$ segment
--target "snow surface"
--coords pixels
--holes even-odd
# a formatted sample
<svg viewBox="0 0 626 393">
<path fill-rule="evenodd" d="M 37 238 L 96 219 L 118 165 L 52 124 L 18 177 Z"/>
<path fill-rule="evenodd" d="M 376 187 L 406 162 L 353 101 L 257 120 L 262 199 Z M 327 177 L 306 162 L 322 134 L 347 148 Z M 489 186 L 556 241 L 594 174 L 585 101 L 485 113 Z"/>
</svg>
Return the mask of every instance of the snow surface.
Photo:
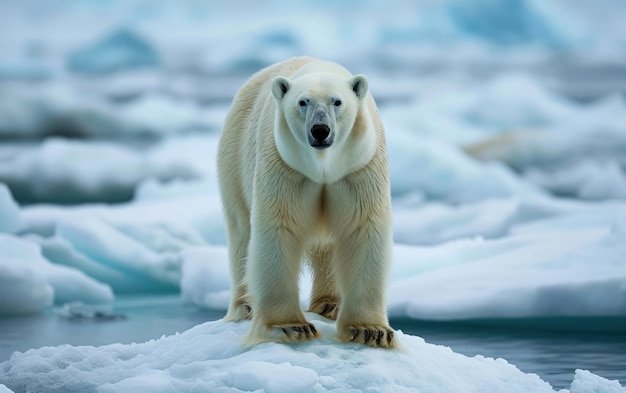
<svg viewBox="0 0 626 393">
<path fill-rule="evenodd" d="M 398 339 L 404 348 L 397 350 L 384 350 L 368 348 L 355 344 L 340 344 L 334 338 L 336 332 L 334 323 L 319 316 L 308 314 L 308 318 L 315 323 L 323 338 L 296 345 L 266 343 L 247 350 L 242 344 L 250 322 L 230 323 L 218 321 L 201 324 L 183 333 L 137 344 L 114 344 L 100 347 L 74 346 L 47 347 L 13 354 L 10 360 L 0 364 L 0 380 L 15 391 L 78 392 L 121 392 L 148 391 L 157 393 L 210 391 L 239 392 L 259 391 L 270 392 L 298 391 L 307 392 L 481 392 L 556 392 L 535 374 L 525 374 L 504 360 L 476 356 L 471 358 L 454 352 L 447 347 L 428 344 L 423 339 L 398 332 Z M 577 370 L 569 393 L 622 393 L 626 390 L 615 381 L 610 381 L 586 371 Z"/>
</svg>

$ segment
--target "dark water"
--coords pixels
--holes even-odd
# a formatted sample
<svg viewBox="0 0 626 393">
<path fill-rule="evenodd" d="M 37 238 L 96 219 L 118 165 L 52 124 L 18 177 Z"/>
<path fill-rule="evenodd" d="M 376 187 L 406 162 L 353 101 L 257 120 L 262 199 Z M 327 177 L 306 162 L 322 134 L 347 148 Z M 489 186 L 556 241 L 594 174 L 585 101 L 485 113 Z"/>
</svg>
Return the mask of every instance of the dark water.
<svg viewBox="0 0 626 393">
<path fill-rule="evenodd" d="M 622 333 L 571 333 L 530 330 L 522 328 L 493 328 L 459 325 L 428 323 L 404 320 L 392 320 L 393 327 L 408 333 L 421 336 L 429 343 L 448 346 L 457 352 L 470 356 L 480 354 L 487 357 L 504 358 L 526 373 L 536 373 L 557 389 L 569 388 L 576 368 L 582 368 L 609 379 L 619 379 L 622 385 L 626 384 L 626 335 Z M 132 298 L 118 298 L 114 310 L 117 315 L 124 315 L 126 319 L 99 320 L 61 317 L 52 312 L 36 316 L 5 318 L 0 319 L 0 362 L 7 360 L 14 351 L 23 351 L 44 346 L 55 346 L 64 344 L 97 346 L 113 343 L 143 342 L 186 330 L 200 323 L 221 318 L 224 313 L 183 305 L 178 295 Z"/>
<path fill-rule="evenodd" d="M 428 323 L 402 320 L 392 322 L 393 327 L 407 333 L 422 336 L 427 342 L 451 347 L 454 351 L 469 356 L 482 355 L 486 357 L 503 358 L 525 373 L 536 373 L 556 389 L 569 388 L 576 369 L 585 369 L 605 378 L 619 380 L 622 385 L 626 384 L 626 334 L 618 332 L 604 333 L 590 331 L 584 332 L 567 332 L 556 330 L 539 330 L 522 327 L 491 327 L 456 324 Z"/>
<path fill-rule="evenodd" d="M 168 296 L 148 297 L 117 298 L 114 310 L 115 314 L 124 315 L 125 319 L 114 320 L 78 318 L 69 319 L 52 312 L 39 315 L 23 317 L 0 318 L 0 362 L 7 360 L 14 351 L 23 351 L 44 346 L 55 346 L 65 344 L 99 346 L 118 342 L 125 344 L 136 342 L 143 342 L 184 331 L 200 323 L 221 318 L 224 313 L 210 310 L 201 310 L 196 307 L 184 305 L 177 294 Z"/>
</svg>

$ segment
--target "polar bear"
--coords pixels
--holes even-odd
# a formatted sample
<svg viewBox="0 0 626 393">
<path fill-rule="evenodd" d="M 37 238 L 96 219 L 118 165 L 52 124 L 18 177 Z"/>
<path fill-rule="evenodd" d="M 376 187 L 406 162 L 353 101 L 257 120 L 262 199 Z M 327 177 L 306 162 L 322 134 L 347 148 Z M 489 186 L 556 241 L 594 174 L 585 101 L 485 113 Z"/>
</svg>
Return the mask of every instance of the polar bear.
<svg viewBox="0 0 626 393">
<path fill-rule="evenodd" d="M 385 290 L 392 250 L 390 189 L 384 129 L 365 76 L 352 74 L 338 64 L 301 56 L 268 67 L 255 74 L 237 93 L 226 119 L 218 150 L 218 176 L 226 223 L 233 294 L 226 320 L 253 319 L 247 341 L 250 346 L 264 341 L 297 342 L 311 339 L 319 335 L 314 325 L 306 320 L 299 302 L 299 276 L 302 262 L 306 261 L 313 270 L 313 287 L 309 311 L 336 320 L 338 340 L 380 347 L 395 347 L 394 332 L 389 326 L 386 314 Z"/>
</svg>

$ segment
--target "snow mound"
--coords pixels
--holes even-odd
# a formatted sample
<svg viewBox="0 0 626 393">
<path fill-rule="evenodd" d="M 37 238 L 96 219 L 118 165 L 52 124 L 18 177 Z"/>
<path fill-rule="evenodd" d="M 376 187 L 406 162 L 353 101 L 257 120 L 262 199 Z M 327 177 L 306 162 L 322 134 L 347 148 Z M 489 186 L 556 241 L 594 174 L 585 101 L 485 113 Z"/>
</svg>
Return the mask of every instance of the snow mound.
<svg viewBox="0 0 626 393">
<path fill-rule="evenodd" d="M 586 370 L 576 369 L 574 380 L 571 385 L 571 393 L 623 393 L 626 389 L 620 385 L 618 381 L 609 381 Z"/>
<path fill-rule="evenodd" d="M 452 392 L 554 392 L 550 385 L 534 374 L 525 374 L 504 360 L 477 356 L 472 358 L 453 352 L 450 348 L 426 343 L 423 339 L 398 332 L 397 338 L 404 348 L 400 350 L 383 350 L 339 343 L 335 339 L 335 324 L 314 314 L 306 314 L 324 336 L 320 339 L 296 345 L 266 343 L 247 350 L 241 346 L 250 322 L 234 323 L 210 322 L 197 326 L 183 333 L 143 343 L 126 345 L 116 344 L 100 347 L 74 346 L 47 347 L 16 354 L 0 365 L 0 379 L 14 391 L 81 392 L 87 391 L 118 392 L 148 391 L 157 393 L 211 391 L 245 392 L 254 391 L 276 392 L 293 391 L 322 392 L 395 392 L 426 391 L 435 393 Z M 618 384 L 580 370 L 572 386 L 572 393 L 599 392 L 621 392 Z"/>
</svg>

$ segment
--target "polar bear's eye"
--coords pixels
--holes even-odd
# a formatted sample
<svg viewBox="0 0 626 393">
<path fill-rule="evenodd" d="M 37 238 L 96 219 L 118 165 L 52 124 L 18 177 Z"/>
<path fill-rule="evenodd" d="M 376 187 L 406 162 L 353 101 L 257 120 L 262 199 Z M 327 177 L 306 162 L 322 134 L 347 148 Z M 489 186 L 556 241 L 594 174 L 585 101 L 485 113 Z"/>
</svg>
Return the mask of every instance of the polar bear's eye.
<svg viewBox="0 0 626 393">
<path fill-rule="evenodd" d="M 304 100 L 300 100 L 299 102 L 299 106 L 303 107 L 306 106 L 306 101 Z"/>
<path fill-rule="evenodd" d="M 336 106 L 340 106 L 342 104 L 341 100 L 335 100 L 334 105 Z"/>
</svg>

